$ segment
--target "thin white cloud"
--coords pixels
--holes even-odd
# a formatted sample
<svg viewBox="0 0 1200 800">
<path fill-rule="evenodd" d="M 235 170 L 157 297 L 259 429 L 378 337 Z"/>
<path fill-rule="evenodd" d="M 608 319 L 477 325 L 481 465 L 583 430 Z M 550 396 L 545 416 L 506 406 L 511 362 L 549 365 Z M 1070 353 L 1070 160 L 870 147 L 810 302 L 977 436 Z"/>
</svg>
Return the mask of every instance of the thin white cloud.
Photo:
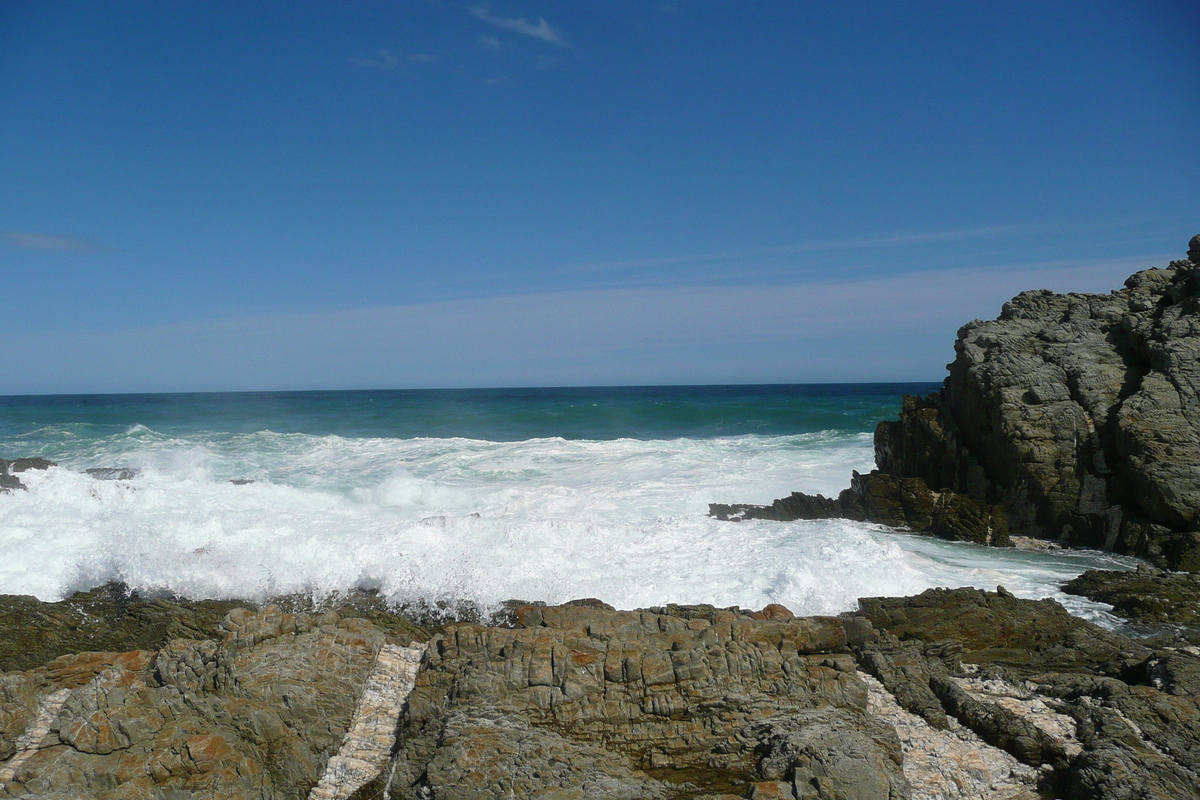
<svg viewBox="0 0 1200 800">
<path fill-rule="evenodd" d="M 552 27 L 545 19 L 539 17 L 536 23 L 532 23 L 523 18 L 510 18 L 502 17 L 492 13 L 490 5 L 485 3 L 472 6 L 470 10 L 471 14 L 484 21 L 496 26 L 523 34 L 563 48 L 570 47 L 561 32 Z"/>
<path fill-rule="evenodd" d="M 407 56 L 407 61 L 414 63 L 432 63 L 439 60 L 439 56 L 435 54 L 425 53 L 412 53 Z"/>
<path fill-rule="evenodd" d="M 351 58 L 350 61 L 358 66 L 371 67 L 387 71 L 393 71 L 399 64 L 401 60 L 385 49 L 379 49 L 377 58 L 369 58 L 365 59 Z"/>
<path fill-rule="evenodd" d="M 491 50 L 502 50 L 502 43 L 495 37 L 489 36 L 481 36 L 479 40 L 482 46 Z"/>
<path fill-rule="evenodd" d="M 485 85 L 496 86 L 506 85 L 510 83 L 510 82 L 507 76 L 496 76 L 498 77 L 487 78 L 481 82 Z"/>
<path fill-rule="evenodd" d="M 10 231 L 0 234 L 0 236 L 9 246 L 17 249 L 35 251 L 84 252 L 91 252 L 101 249 L 94 243 L 68 237 L 49 235 L 27 232 Z"/>
<path fill-rule="evenodd" d="M 563 267 L 564 272 L 587 273 L 640 269 L 651 267 L 724 260 L 740 260 L 807 253 L 860 250 L 887 247 L 899 247 L 974 239 L 980 239 L 1033 233 L 1045 226 L 1038 224 L 1011 225 L 874 237 L 861 237 L 818 241 L 773 247 L 730 251 L 572 264 Z"/>
<path fill-rule="evenodd" d="M 1086 261 L 1048 266 L 1020 264 L 938 273 L 913 273 L 834 283 L 807 282 L 773 286 L 690 286 L 561 292 L 447 301 L 427 304 L 187 322 L 131 330 L 15 332 L 0 353 L 0 394 L 55 392 L 629 384 L 937 380 L 952 357 L 955 330 L 970 319 L 996 317 L 1003 303 L 1021 290 L 1108 291 L 1119 287 L 1129 272 L 1166 262 L 1148 256 L 1117 261 Z"/>
</svg>

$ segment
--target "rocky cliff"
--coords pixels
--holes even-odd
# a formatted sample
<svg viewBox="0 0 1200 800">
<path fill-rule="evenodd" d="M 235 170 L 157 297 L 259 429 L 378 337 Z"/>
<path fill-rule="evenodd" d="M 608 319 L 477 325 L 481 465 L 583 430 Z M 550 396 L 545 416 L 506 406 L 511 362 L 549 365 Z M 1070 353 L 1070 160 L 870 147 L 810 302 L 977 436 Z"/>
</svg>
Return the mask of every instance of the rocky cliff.
<svg viewBox="0 0 1200 800">
<path fill-rule="evenodd" d="M 998 320 L 970 322 L 960 330 L 944 388 L 926 398 L 906 397 L 899 420 L 881 423 L 875 437 L 877 471 L 855 478 L 855 485 L 836 500 L 796 494 L 769 507 L 714 505 L 712 514 L 728 518 L 842 516 L 908 526 L 952 538 L 989 542 L 994 532 L 1006 531 L 1139 555 L 1169 569 L 1200 570 L 1200 238 L 1191 240 L 1188 258 L 1132 275 L 1120 290 L 1104 295 L 1025 291 L 1004 305 Z M 894 502 L 877 503 L 870 495 L 894 495 Z M 950 509 L 939 517 L 929 510 Z"/>
</svg>

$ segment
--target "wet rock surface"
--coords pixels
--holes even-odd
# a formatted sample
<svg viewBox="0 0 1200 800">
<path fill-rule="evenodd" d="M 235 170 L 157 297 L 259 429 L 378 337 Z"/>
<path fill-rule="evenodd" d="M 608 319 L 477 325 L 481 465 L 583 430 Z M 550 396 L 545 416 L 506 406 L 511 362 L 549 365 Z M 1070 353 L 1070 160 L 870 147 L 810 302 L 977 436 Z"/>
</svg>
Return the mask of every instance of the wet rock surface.
<svg viewBox="0 0 1200 800">
<path fill-rule="evenodd" d="M 57 463 L 40 457 L 23 457 L 13 460 L 0 459 L 0 492 L 26 488 L 23 483 L 16 475 L 32 470 L 45 470 L 59 465 Z M 130 468 L 89 468 L 82 472 L 97 480 L 129 480 L 137 477 L 141 474 L 141 470 Z"/>
<path fill-rule="evenodd" d="M 921 477 L 899 477 L 876 470 L 866 475 L 853 472 L 850 487 L 842 491 L 836 499 L 796 492 L 767 506 L 744 504 L 710 504 L 709 515 L 722 520 L 766 519 L 780 521 L 807 519 L 843 518 L 904 528 L 953 541 L 964 541 L 995 546 L 1010 546 L 1005 510 L 1000 506 L 987 504 L 950 490 L 933 491 Z"/>
<path fill-rule="evenodd" d="M 0 672 L 32 669 L 64 655 L 87 651 L 123 652 L 133 650 L 156 650 L 174 639 L 219 639 L 225 635 L 220 626 L 227 613 L 237 608 L 258 609 L 245 601 L 191 600 L 143 596 L 116 581 L 75 595 L 61 602 L 46 603 L 30 596 L 0 595 Z M 391 608 L 374 592 L 358 591 L 316 601 L 307 596 L 280 596 L 272 602 L 290 614 L 317 614 L 332 611 L 342 616 L 364 618 L 395 640 L 426 641 L 431 631 Z"/>
<path fill-rule="evenodd" d="M 837 516 L 903 525 L 921 531 L 951 528 L 954 537 L 980 542 L 985 528 L 1136 555 L 1173 570 L 1200 571 L 1200 257 L 1193 246 L 1187 259 L 1131 275 L 1123 289 L 1107 294 L 1056 294 L 1045 290 L 1023 292 L 1004 305 L 998 320 L 970 322 L 961 328 L 943 389 L 925 398 L 906 397 L 899 420 L 880 423 L 875 436 L 876 463 L 880 493 L 898 498 L 899 513 L 889 513 L 898 502 L 872 503 L 872 484 L 853 486 L 836 500 L 797 494 L 765 507 L 713 506 L 715 517 L 785 519 Z M 962 508 L 938 522 L 926 512 L 933 494 L 935 506 Z"/>
<path fill-rule="evenodd" d="M 49 468 L 57 465 L 53 462 L 40 458 L 20 458 L 13 460 L 0 459 L 0 493 L 9 492 L 18 489 L 25 490 L 25 485 L 16 475 L 33 469 L 40 470 Z"/>
<path fill-rule="evenodd" d="M 1144 566 L 1133 572 L 1095 570 L 1086 572 L 1063 585 L 1063 591 L 1112 605 L 1114 612 L 1137 623 L 1186 626 L 1195 634 L 1200 634 L 1200 573 L 1171 573 Z"/>
<path fill-rule="evenodd" d="M 61 656 L 88 651 L 122 652 L 136 650 L 156 650 L 174 639 L 210 639 L 219 636 L 218 626 L 226 614 L 242 603 L 217 601 L 179 602 L 166 599 L 144 599 L 116 582 L 76 594 L 63 602 L 47 603 L 30 596 L 0 596 L 0 671 L 15 671 L 33 669 Z"/>
<path fill-rule="evenodd" d="M 1053 601 L 1021 601 L 1005 591 L 931 590 L 912 598 L 865 598 L 853 614 L 798 619 L 780 605 L 753 612 L 691 605 L 619 612 L 595 600 L 553 607 L 512 604 L 499 625 L 448 623 L 426 644 L 413 640 L 414 623 L 399 624 L 370 594 L 356 600 L 380 625 L 344 604 L 342 612 L 233 608 L 208 633 L 120 651 L 79 651 L 0 673 L 0 796 L 117 798 L 592 798 L 785 798 L 869 800 L 1200 798 L 1200 651 L 1178 643 L 1147 645 L 1073 617 Z M 148 630 L 161 622 L 134 614 Z"/>
</svg>

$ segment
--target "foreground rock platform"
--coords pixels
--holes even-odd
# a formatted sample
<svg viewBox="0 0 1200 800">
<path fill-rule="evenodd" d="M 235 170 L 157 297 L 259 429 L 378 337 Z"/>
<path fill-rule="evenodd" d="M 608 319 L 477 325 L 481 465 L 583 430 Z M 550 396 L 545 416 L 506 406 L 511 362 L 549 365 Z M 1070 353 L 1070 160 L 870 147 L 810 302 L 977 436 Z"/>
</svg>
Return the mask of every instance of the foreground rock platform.
<svg viewBox="0 0 1200 800">
<path fill-rule="evenodd" d="M 595 600 L 552 607 L 514 604 L 495 624 L 447 622 L 426 642 L 358 616 L 354 608 L 293 614 L 279 607 L 231 609 L 206 635 L 172 639 L 152 649 L 75 653 L 0 673 L 0 797 L 127 799 L 238 798 L 664 798 L 840 798 L 846 800 L 1100 798 L 1200 798 L 1200 651 L 1181 641 L 1139 642 L 1071 616 L 1055 602 L 1019 600 L 1004 591 L 932 590 L 912 598 L 864 598 L 857 613 L 798 619 L 778 605 L 757 612 L 688 605 L 618 612 Z"/>
</svg>

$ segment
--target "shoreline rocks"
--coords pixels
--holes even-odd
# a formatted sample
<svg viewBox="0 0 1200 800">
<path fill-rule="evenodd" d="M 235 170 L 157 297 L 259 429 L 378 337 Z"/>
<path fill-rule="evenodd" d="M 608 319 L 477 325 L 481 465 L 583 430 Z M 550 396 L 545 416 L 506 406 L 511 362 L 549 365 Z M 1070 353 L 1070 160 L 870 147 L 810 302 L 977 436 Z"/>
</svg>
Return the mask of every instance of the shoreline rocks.
<svg viewBox="0 0 1200 800">
<path fill-rule="evenodd" d="M 23 482 L 16 476 L 21 473 L 34 469 L 39 470 L 47 469 L 57 465 L 53 462 L 40 458 L 19 458 L 12 461 L 0 458 L 0 493 L 9 492 L 19 489 L 26 490 Z"/>
<path fill-rule="evenodd" d="M 57 463 L 43 458 L 23 458 L 12 460 L 0 459 L 0 493 L 9 492 L 19 489 L 27 490 L 23 483 L 16 474 L 34 470 L 44 470 L 59 466 Z M 103 467 L 86 469 L 82 472 L 95 480 L 114 481 L 127 481 L 141 476 L 141 469 L 120 467 L 120 468 Z"/>
<path fill-rule="evenodd" d="M 1055 294 L 1045 290 L 1023 292 L 1005 304 L 997 320 L 971 322 L 961 328 L 944 388 L 924 398 L 905 397 L 899 419 L 881 423 L 875 433 L 876 472 L 860 477 L 835 500 L 796 493 L 769 506 L 711 506 L 711 513 L 720 518 L 796 519 L 835 516 L 909 527 L 919 532 L 1003 544 L 1009 535 L 1032 536 L 1139 556 L 1165 569 L 1200 572 L 1200 235 L 1189 244 L 1189 258 L 1133 274 L 1121 289 L 1108 294 Z M 928 512 L 931 506 L 957 510 L 936 519 Z M 889 498 L 877 503 L 873 493 Z"/>
<path fill-rule="evenodd" d="M 278 606 L 230 609 L 215 623 L 161 643 L 161 620 L 135 612 L 110 650 L 65 654 L 0 672 L 0 797 L 176 798 L 452 800 L 456 798 L 844 798 L 850 800 L 1200 799 L 1200 648 L 1135 641 L 1072 616 L 1055 602 L 1020 600 L 1003 590 L 938 589 L 907 598 L 863 598 L 857 611 L 834 617 L 795 617 L 781 605 L 753 611 L 687 605 L 619 612 L 594 599 L 560 606 L 513 605 L 497 624 L 449 621 L 435 633 L 393 620 L 368 596 L 335 610 L 293 614 Z M 171 617 L 213 620 L 213 609 L 174 600 Z M 77 623 L 43 608 L 44 624 L 68 628 Z M 27 597 L 0 600 L 30 614 Z M 65 603 L 79 608 L 96 599 L 78 596 Z"/>
<path fill-rule="evenodd" d="M 962 541 L 995 546 L 1011 546 L 1006 515 L 1002 506 L 983 503 L 952 490 L 933 491 L 921 477 L 899 477 L 877 470 L 865 475 L 853 471 L 850 488 L 842 491 L 836 499 L 796 492 L 767 506 L 744 504 L 709 504 L 709 515 L 721 520 L 766 519 L 780 521 L 839 518 L 905 528 L 953 541 Z"/>
<path fill-rule="evenodd" d="M 1062 591 L 1112 605 L 1113 612 L 1136 623 L 1179 626 L 1194 632 L 1195 639 L 1200 644 L 1200 573 L 1170 573 L 1143 566 L 1136 571 L 1126 572 L 1091 570 L 1063 584 Z"/>
</svg>

